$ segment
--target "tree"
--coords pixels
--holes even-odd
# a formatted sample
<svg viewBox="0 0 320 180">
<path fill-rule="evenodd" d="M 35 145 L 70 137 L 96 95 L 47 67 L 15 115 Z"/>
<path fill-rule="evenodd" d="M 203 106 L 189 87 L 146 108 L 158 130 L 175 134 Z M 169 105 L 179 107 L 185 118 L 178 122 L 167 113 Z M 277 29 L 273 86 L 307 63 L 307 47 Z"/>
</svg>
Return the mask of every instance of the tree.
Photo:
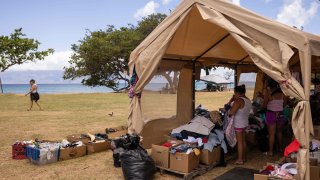
<svg viewBox="0 0 320 180">
<path fill-rule="evenodd" d="M 227 70 L 224 74 L 224 78 L 227 80 L 229 80 L 234 74 L 234 72 L 230 70 L 228 72 Z"/>
<path fill-rule="evenodd" d="M 34 62 L 37 60 L 43 60 L 45 57 L 54 52 L 53 49 L 48 49 L 44 51 L 38 51 L 39 46 L 40 42 L 34 39 L 27 38 L 25 37 L 26 35 L 22 33 L 22 28 L 18 28 L 20 29 L 15 29 L 13 33 L 8 36 L 0 36 L 0 72 L 3 72 L 12 66 L 19 64 L 22 64 L 28 62 Z M 0 79 L 0 83 L 2 94 L 3 92 L 1 78 Z"/>
<path fill-rule="evenodd" d="M 125 27 L 118 28 L 118 29 L 113 26 L 108 26 L 106 30 L 90 31 L 88 30 L 83 39 L 79 41 L 79 44 L 73 44 L 72 49 L 73 53 L 69 62 L 70 66 L 64 68 L 64 79 L 71 79 L 82 78 L 82 84 L 89 86 L 106 86 L 116 91 L 120 91 L 128 88 L 129 84 L 129 80 L 126 76 L 126 72 L 128 72 L 128 63 L 131 52 L 140 44 L 142 40 L 146 38 L 167 15 L 161 14 L 154 14 L 142 19 L 136 26 L 130 24 Z M 127 86 L 123 87 L 120 86 L 120 82 L 126 82 Z"/>
</svg>

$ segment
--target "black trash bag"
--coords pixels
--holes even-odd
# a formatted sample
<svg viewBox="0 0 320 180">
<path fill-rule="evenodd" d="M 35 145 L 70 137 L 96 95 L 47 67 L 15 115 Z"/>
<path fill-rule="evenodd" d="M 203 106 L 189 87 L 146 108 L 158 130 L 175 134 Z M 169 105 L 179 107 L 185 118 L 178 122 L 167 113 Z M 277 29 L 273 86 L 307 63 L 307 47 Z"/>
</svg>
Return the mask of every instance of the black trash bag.
<svg viewBox="0 0 320 180">
<path fill-rule="evenodd" d="M 132 150 L 129 150 L 121 155 L 120 158 L 123 172 L 125 180 L 152 180 L 156 171 L 155 163 L 154 162 L 144 149 L 140 147 L 137 148 Z"/>
<path fill-rule="evenodd" d="M 124 153 L 126 152 L 123 148 L 119 147 L 121 148 L 117 148 L 113 150 L 113 157 L 114 163 L 114 167 L 121 167 L 121 163 L 120 156 Z"/>
<path fill-rule="evenodd" d="M 125 149 L 126 150 L 131 150 L 136 149 L 139 145 L 140 141 L 140 137 L 139 136 L 135 134 L 131 135 L 127 134 L 128 135 L 120 136 L 122 137 L 116 139 L 112 141 L 112 149 L 120 148 L 120 147 Z"/>
</svg>

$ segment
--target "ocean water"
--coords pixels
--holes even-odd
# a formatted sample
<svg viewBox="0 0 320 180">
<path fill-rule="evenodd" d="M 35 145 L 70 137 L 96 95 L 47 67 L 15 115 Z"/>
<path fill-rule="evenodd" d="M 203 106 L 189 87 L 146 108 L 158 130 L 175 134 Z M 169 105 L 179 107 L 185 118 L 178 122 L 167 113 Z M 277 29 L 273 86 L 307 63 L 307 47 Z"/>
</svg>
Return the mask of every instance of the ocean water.
<svg viewBox="0 0 320 180">
<path fill-rule="evenodd" d="M 75 93 L 106 93 L 115 92 L 111 89 L 103 86 L 93 87 L 83 86 L 82 84 L 38 84 L 38 92 L 42 94 L 54 94 Z M 3 84 L 3 87 L 4 93 L 9 94 L 11 93 L 16 94 L 24 94 L 28 92 L 30 88 L 30 85 L 26 84 Z M 147 85 L 145 89 L 157 91 L 163 89 L 161 88 L 165 87 L 165 83 L 152 83 Z M 123 87 L 126 85 L 124 84 L 120 84 L 119 87 Z"/>
<path fill-rule="evenodd" d="M 42 94 L 49 94 L 80 93 L 106 93 L 115 92 L 111 89 L 103 86 L 93 87 L 83 86 L 82 84 L 38 84 L 38 92 Z M 3 84 L 4 93 L 7 94 L 24 94 L 28 92 L 30 87 L 30 85 L 26 84 Z M 149 83 L 145 88 L 145 90 L 159 91 L 160 90 L 166 86 L 166 83 Z M 201 90 L 206 88 L 206 84 L 205 83 L 200 81 L 201 82 L 196 82 L 196 90 Z M 247 83 L 242 83 L 244 84 L 248 87 L 254 87 L 254 83 L 250 82 L 245 82 Z M 227 86 L 232 89 L 235 85 L 231 84 Z M 119 87 L 123 87 L 126 85 L 124 84 L 120 84 Z"/>
</svg>

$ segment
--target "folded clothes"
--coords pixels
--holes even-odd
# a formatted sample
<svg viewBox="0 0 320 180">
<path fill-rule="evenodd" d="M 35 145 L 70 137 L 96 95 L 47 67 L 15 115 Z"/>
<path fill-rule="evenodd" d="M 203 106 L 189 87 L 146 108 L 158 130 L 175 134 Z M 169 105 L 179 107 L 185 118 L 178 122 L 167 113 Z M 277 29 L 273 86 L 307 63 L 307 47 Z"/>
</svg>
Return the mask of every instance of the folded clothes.
<svg viewBox="0 0 320 180">
<path fill-rule="evenodd" d="M 203 135 L 209 135 L 211 130 L 215 127 L 214 126 L 213 122 L 208 119 L 204 117 L 198 116 L 195 117 L 195 118 L 191 120 L 189 124 L 186 124 L 179 127 L 175 129 L 173 129 L 171 134 L 181 133 L 183 130 L 187 131 L 192 132 Z"/>
<path fill-rule="evenodd" d="M 182 144 L 180 145 L 179 145 L 175 147 L 173 147 L 170 151 L 171 154 L 174 154 L 178 152 L 183 152 L 181 153 L 185 152 L 184 153 L 188 151 L 189 148 L 190 150 L 191 146 L 190 144 Z"/>
</svg>

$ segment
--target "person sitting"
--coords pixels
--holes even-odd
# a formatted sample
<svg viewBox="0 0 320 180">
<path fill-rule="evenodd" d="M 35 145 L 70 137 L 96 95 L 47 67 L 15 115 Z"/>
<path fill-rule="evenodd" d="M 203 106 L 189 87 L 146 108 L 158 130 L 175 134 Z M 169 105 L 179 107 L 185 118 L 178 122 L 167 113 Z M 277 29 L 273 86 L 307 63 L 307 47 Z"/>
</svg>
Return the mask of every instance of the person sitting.
<svg viewBox="0 0 320 180">
<path fill-rule="evenodd" d="M 246 160 L 245 151 L 246 153 L 246 149 L 245 130 L 249 124 L 249 115 L 252 108 L 252 105 L 250 100 L 246 95 L 246 90 L 245 85 L 240 85 L 242 86 L 236 86 L 234 92 L 235 90 L 235 94 L 234 97 L 229 101 L 233 101 L 231 109 L 229 113 L 229 117 L 233 116 L 234 120 L 234 127 L 235 129 L 237 142 L 238 158 L 235 163 L 237 165 L 243 165 Z"/>
</svg>

